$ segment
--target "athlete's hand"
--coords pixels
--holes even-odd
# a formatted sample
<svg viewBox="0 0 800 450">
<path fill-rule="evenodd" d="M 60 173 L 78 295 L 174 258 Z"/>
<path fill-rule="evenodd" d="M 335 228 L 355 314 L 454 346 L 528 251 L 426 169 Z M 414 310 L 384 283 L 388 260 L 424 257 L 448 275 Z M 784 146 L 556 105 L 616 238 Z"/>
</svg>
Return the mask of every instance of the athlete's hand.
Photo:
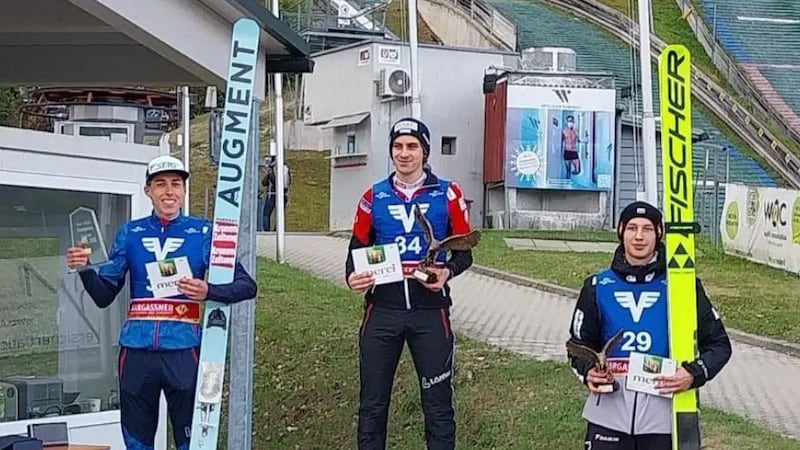
<svg viewBox="0 0 800 450">
<path fill-rule="evenodd" d="M 429 267 L 426 269 L 430 272 L 435 274 L 437 278 L 437 281 L 433 283 L 420 283 L 424 286 L 429 289 L 436 292 L 440 291 L 443 287 L 445 283 L 449 280 L 451 272 L 448 268 L 444 267 Z"/>
<path fill-rule="evenodd" d="M 69 268 L 72 269 L 88 265 L 89 260 L 89 256 L 91 252 L 90 248 L 74 247 L 69 247 L 66 252 L 66 261 Z"/>
<path fill-rule="evenodd" d="M 372 287 L 374 283 L 374 278 L 371 273 L 367 272 L 352 272 L 348 278 L 348 284 L 351 290 L 360 293 L 364 293 Z"/>
<path fill-rule="evenodd" d="M 182 277 L 178 283 L 178 290 L 192 300 L 204 300 L 207 298 L 209 287 L 205 280 Z"/>
<path fill-rule="evenodd" d="M 614 382 L 614 378 L 612 373 L 608 369 L 604 372 L 600 371 L 595 367 L 592 367 L 587 374 L 587 385 L 590 391 L 597 394 L 603 393 L 600 390 L 600 386 L 610 384 Z"/>
<path fill-rule="evenodd" d="M 659 389 L 660 393 L 664 394 L 681 392 L 689 389 L 694 379 L 694 377 L 684 368 L 682 367 L 677 370 L 675 374 L 670 376 L 659 376 L 655 378 L 656 385 Z"/>
</svg>

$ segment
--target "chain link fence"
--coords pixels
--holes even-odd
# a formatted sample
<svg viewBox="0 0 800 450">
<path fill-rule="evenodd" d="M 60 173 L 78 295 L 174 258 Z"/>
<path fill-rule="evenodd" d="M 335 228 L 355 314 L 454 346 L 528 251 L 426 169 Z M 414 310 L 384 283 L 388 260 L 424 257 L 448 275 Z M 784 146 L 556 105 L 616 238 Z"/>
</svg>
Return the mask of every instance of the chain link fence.
<svg viewBox="0 0 800 450">
<path fill-rule="evenodd" d="M 715 245 L 721 245 L 720 222 L 723 212 L 726 185 L 731 179 L 731 153 L 728 147 L 710 144 L 694 144 L 694 153 L 703 155 L 702 164 L 694 166 L 694 186 L 695 219 L 702 227 L 701 234 Z"/>
</svg>

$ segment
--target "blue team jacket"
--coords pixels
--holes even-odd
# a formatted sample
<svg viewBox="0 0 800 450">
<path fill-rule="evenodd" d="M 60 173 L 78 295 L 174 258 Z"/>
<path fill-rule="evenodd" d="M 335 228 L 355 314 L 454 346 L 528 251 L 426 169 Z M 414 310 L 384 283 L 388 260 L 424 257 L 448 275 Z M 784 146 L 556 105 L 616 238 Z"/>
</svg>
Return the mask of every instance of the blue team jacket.
<svg viewBox="0 0 800 450">
<path fill-rule="evenodd" d="M 80 276 L 85 288 L 98 307 L 104 308 L 110 305 L 125 283 L 126 274 L 130 274 L 131 301 L 153 298 L 145 266 L 147 263 L 168 258 L 187 257 L 194 278 L 204 279 L 208 268 L 212 237 L 212 223 L 204 219 L 182 215 L 170 221 L 163 221 L 154 212 L 149 216 L 128 222 L 120 227 L 109 255 L 110 263 L 97 269 L 80 272 Z M 123 326 L 119 341 L 121 346 L 140 349 L 167 350 L 191 348 L 201 345 L 201 326 L 197 324 L 167 320 L 136 320 L 129 318 Z M 222 285 L 209 285 L 208 298 L 222 303 L 233 303 L 256 297 L 257 291 L 256 282 L 237 261 L 233 283 Z M 182 294 L 168 299 L 192 301 Z"/>
</svg>

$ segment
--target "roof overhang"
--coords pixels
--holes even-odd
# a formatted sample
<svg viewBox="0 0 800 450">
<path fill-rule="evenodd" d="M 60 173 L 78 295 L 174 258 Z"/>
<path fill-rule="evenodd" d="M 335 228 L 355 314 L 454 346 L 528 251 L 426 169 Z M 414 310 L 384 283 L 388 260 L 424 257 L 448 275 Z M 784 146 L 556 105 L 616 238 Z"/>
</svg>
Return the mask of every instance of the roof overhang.
<svg viewBox="0 0 800 450">
<path fill-rule="evenodd" d="M 261 50 L 266 57 L 260 58 L 257 81 L 263 93 L 266 73 L 280 72 L 287 73 L 308 72 L 314 69 L 308 47 L 302 38 L 255 0 L 25 0 L 5 2 L 0 22 L 0 85 L 44 86 L 85 85 L 134 85 L 138 86 L 209 85 L 224 86 L 227 75 L 233 22 L 243 17 L 254 18 L 262 27 Z"/>
<path fill-rule="evenodd" d="M 342 127 L 355 126 L 359 125 L 362 122 L 368 117 L 370 116 L 370 112 L 361 112 L 359 113 L 342 116 L 335 117 L 325 124 L 320 127 L 322 129 L 329 129 Z"/>
</svg>

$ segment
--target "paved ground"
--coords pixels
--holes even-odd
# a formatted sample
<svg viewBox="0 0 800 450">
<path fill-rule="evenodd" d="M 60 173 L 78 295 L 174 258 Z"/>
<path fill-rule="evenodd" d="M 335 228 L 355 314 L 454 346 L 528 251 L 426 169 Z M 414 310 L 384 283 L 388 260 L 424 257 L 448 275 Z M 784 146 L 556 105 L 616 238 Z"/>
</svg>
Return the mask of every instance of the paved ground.
<svg viewBox="0 0 800 450">
<path fill-rule="evenodd" d="M 453 326 L 456 331 L 540 359 L 566 360 L 563 348 L 575 299 L 533 289 L 472 272 L 466 272 L 451 282 L 455 304 L 453 308 Z M 726 410 L 740 414 L 761 423 L 778 432 L 800 439 L 800 382 L 800 359 L 740 342 L 734 340 L 734 353 L 730 362 L 717 379 L 701 390 L 701 401 Z M 347 242 L 343 239 L 316 235 L 286 235 L 286 262 L 320 277 L 344 284 L 344 263 Z M 258 239 L 258 254 L 275 259 L 275 235 L 260 235 Z"/>
</svg>

